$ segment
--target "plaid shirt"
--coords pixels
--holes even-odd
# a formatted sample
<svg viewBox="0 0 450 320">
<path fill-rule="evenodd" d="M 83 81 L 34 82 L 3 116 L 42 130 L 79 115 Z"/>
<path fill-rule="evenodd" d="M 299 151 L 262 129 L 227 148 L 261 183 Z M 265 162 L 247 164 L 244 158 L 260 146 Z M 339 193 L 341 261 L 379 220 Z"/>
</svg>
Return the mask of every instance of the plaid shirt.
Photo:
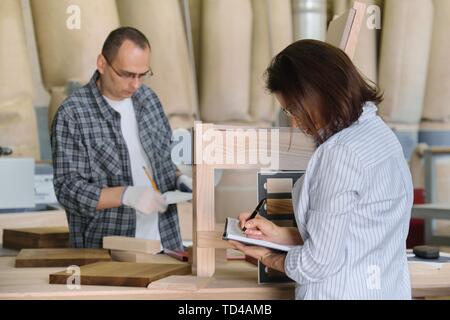
<svg viewBox="0 0 450 320">
<path fill-rule="evenodd" d="M 133 185 L 130 161 L 127 147 L 121 132 L 120 114 L 110 107 L 100 92 L 96 84 L 99 74 L 97 70 L 89 83 L 72 94 L 60 107 L 52 123 L 51 140 L 54 170 L 54 189 L 59 202 L 64 206 L 68 220 L 72 246 L 78 248 L 95 248 L 102 247 L 102 237 L 115 235 L 134 237 L 136 226 L 136 211 L 126 206 L 98 211 L 96 209 L 102 188 Z M 176 188 L 176 168 L 171 159 L 171 130 L 159 99 L 153 91 L 144 85 L 132 97 L 138 124 L 140 141 L 152 167 L 155 182 L 160 192 L 163 193 Z M 182 249 L 182 242 L 176 205 L 170 205 L 165 213 L 159 215 L 159 228 L 163 247 L 169 249 Z"/>
</svg>

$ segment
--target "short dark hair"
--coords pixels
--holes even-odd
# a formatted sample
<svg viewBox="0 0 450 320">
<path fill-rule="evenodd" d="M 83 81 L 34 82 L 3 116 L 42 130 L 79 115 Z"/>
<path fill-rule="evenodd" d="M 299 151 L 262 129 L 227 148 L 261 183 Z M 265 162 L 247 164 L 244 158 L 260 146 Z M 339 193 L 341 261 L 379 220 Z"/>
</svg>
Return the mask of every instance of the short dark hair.
<svg viewBox="0 0 450 320">
<path fill-rule="evenodd" d="M 134 28 L 130 27 L 121 27 L 114 30 L 109 34 L 104 43 L 102 50 L 102 54 L 110 63 L 114 60 L 120 48 L 125 40 L 130 40 L 135 44 L 142 49 L 151 48 L 150 43 L 146 36 L 140 31 Z"/>
<path fill-rule="evenodd" d="M 300 40 L 290 45 L 275 57 L 266 71 L 266 87 L 272 93 L 279 93 L 285 101 L 287 110 L 291 113 L 300 128 L 312 136 L 316 140 L 317 144 L 321 144 L 336 133 L 348 127 L 358 120 L 362 113 L 364 103 L 370 101 L 378 104 L 383 100 L 383 96 L 375 84 L 362 76 L 345 52 L 325 42 L 313 40 Z M 325 124 L 325 128 L 317 128 L 306 110 L 305 105 L 316 108 L 321 121 Z"/>
</svg>

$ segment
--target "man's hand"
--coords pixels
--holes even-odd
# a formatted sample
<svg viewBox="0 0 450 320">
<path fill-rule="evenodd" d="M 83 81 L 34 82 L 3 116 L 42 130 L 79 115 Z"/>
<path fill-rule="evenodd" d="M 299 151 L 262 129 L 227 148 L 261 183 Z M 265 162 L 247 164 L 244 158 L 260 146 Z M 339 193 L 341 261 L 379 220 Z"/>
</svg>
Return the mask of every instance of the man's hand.
<svg viewBox="0 0 450 320">
<path fill-rule="evenodd" d="M 178 176 L 176 184 L 177 189 L 183 192 L 188 192 L 192 193 L 192 188 L 193 190 L 192 183 L 192 178 L 189 177 L 185 175 L 181 175 L 179 176 Z"/>
<path fill-rule="evenodd" d="M 127 187 L 124 192 L 122 196 L 122 204 L 133 208 L 140 212 L 145 214 L 158 213 L 162 213 L 166 211 L 168 206 L 164 197 L 160 193 L 153 190 L 153 188 L 145 187 Z"/>
</svg>

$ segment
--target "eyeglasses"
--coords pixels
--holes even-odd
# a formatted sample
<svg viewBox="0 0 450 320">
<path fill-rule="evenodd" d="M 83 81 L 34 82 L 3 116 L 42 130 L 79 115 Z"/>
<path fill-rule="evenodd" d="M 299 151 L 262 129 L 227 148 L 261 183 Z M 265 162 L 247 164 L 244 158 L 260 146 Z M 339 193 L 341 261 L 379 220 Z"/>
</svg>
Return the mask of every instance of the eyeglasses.
<svg viewBox="0 0 450 320">
<path fill-rule="evenodd" d="M 118 76 L 123 79 L 130 81 L 135 79 L 136 78 L 140 81 L 141 81 L 146 78 L 152 77 L 154 74 L 151 68 L 146 72 L 142 74 L 139 74 L 127 72 L 120 72 L 116 70 L 105 56 L 104 55 L 105 60 L 107 63 L 116 74 Z"/>
</svg>

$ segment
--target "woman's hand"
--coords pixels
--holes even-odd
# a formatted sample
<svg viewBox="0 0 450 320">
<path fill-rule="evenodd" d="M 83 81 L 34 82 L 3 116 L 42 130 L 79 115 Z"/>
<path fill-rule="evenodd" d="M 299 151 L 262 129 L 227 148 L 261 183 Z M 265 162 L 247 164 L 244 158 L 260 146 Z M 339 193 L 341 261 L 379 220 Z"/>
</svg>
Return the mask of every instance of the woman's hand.
<svg viewBox="0 0 450 320">
<path fill-rule="evenodd" d="M 242 228 L 245 226 L 246 229 L 245 234 L 250 238 L 268 241 L 280 244 L 287 245 L 298 245 L 302 243 L 298 229 L 294 228 L 287 228 L 278 226 L 274 223 L 258 215 L 255 219 L 246 221 L 251 215 L 251 213 L 243 213 L 239 215 L 240 227 Z"/>
<path fill-rule="evenodd" d="M 285 271 L 284 266 L 286 255 L 281 253 L 278 253 L 266 248 L 257 246 L 247 246 L 237 241 L 229 240 L 228 242 L 236 249 L 242 252 L 246 255 L 255 258 L 266 266 L 273 269 L 284 273 Z"/>
<path fill-rule="evenodd" d="M 280 233 L 279 227 L 272 222 L 258 215 L 255 219 L 248 220 L 252 213 L 243 213 L 239 215 L 240 226 L 242 230 L 245 225 L 246 230 L 245 233 L 249 238 L 264 240 L 279 243 L 277 239 Z"/>
<path fill-rule="evenodd" d="M 273 251 L 267 248 L 256 246 L 248 246 L 236 241 L 231 240 L 227 241 L 236 249 L 242 252 L 246 255 L 254 258 L 260 261 L 263 257 L 273 253 Z"/>
</svg>

